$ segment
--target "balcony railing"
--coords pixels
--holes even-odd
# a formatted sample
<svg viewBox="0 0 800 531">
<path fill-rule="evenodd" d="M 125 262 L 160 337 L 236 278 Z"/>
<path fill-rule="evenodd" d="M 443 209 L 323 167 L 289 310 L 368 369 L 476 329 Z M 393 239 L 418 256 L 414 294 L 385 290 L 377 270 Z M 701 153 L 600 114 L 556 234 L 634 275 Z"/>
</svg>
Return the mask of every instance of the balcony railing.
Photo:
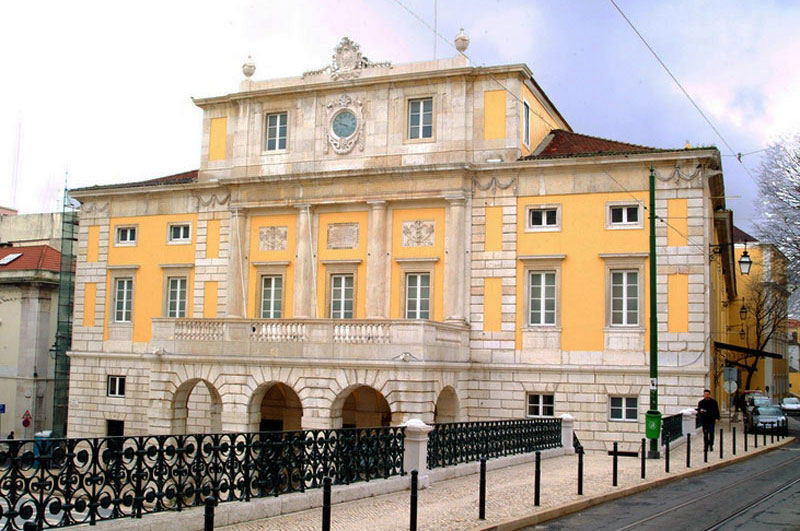
<svg viewBox="0 0 800 531">
<path fill-rule="evenodd" d="M 183 318 L 177 319 L 157 318 L 153 321 L 152 350 L 168 353 L 201 355 L 270 355 L 286 357 L 343 358 L 367 358 L 373 360 L 403 359 L 409 361 L 467 361 L 469 348 L 469 329 L 466 325 L 419 320 L 255 319 L 205 319 Z"/>
</svg>

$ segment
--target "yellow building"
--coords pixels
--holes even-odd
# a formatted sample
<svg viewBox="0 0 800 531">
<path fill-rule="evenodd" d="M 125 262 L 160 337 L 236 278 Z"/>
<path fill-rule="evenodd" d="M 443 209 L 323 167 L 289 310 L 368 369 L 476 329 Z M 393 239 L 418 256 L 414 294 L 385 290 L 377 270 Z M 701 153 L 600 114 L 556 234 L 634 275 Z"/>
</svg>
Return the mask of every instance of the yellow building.
<svg viewBox="0 0 800 531">
<path fill-rule="evenodd" d="M 732 269 L 717 270 L 709 264 L 709 243 L 731 247 L 730 213 L 726 211 L 720 156 L 716 148 L 658 149 L 574 133 L 523 64 L 474 68 L 465 57 L 399 65 L 369 62 L 346 37 L 336 48 L 332 65 L 294 78 L 256 81 L 249 63 L 238 93 L 194 100 L 204 113 L 200 170 L 132 184 L 84 188 L 72 193 L 82 204 L 70 398 L 69 435 L 328 427 L 396 424 L 415 417 L 430 422 L 570 414 L 576 418 L 576 430 L 586 447 L 604 448 L 618 440 L 633 448 L 641 438 L 649 394 L 648 179 L 651 165 L 656 175 L 658 317 L 661 410 L 669 415 L 696 404 L 713 371 L 710 336 L 720 319 L 721 301 L 736 298 Z"/>
</svg>

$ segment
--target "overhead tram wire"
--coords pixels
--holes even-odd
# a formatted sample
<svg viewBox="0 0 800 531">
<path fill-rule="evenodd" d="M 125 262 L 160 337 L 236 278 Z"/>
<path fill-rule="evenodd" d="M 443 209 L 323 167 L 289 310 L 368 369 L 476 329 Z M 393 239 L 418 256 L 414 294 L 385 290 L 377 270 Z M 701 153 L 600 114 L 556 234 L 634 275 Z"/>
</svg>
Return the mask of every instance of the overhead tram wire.
<svg viewBox="0 0 800 531">
<path fill-rule="evenodd" d="M 410 15 L 427 28 L 436 36 L 452 48 L 458 51 L 453 43 L 448 40 L 400 0 L 393 0 L 400 6 Z M 661 217 L 656 214 L 655 218 L 682 237 L 686 239 L 688 243 L 698 249 L 705 251 L 705 247 L 701 244 L 693 241 L 691 237 L 678 229 Z M 644 212 L 650 210 L 643 200 L 638 198 L 615 178 L 603 169 L 599 170 L 618 185 L 618 187 L 626 193 L 643 208 Z M 487 75 L 501 88 L 515 100 L 522 105 L 523 101 L 490 73 Z M 559 129 L 559 128 L 533 109 L 529 107 L 530 112 L 542 121 L 550 130 Z M 468 55 L 462 52 L 457 52 L 465 57 L 471 62 L 473 61 Z M 576 147 L 569 137 L 565 137 L 570 144 L 574 147 Z M 733 149 L 723 140 L 731 151 Z"/>
<path fill-rule="evenodd" d="M 747 166 L 741 161 L 742 154 L 733 149 L 733 148 L 722 135 L 716 127 L 691 96 L 663 61 L 617 4 L 615 0 L 609 0 L 647 48 L 698 112 L 724 144 L 729 150 L 732 156 L 736 157 L 751 180 L 756 184 L 758 184 Z"/>
</svg>

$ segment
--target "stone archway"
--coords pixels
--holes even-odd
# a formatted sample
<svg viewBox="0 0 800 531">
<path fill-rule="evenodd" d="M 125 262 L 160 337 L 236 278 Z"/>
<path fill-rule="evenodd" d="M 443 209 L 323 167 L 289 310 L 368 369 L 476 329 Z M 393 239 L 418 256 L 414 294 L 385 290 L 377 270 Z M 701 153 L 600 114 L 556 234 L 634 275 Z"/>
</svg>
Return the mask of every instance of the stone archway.
<svg viewBox="0 0 800 531">
<path fill-rule="evenodd" d="M 248 410 L 248 431 L 289 431 L 302 429 L 302 421 L 303 409 L 302 404 L 296 392 L 288 385 L 278 382 L 269 382 L 258 387 L 252 396 Z"/>
<path fill-rule="evenodd" d="M 392 412 L 386 399 L 380 391 L 365 385 L 353 385 L 342 391 L 334 402 L 332 409 L 332 418 L 335 427 L 354 428 L 360 428 L 390 426 L 392 422 Z"/>
<path fill-rule="evenodd" d="M 174 393 L 171 407 L 170 432 L 174 434 L 209 433 L 218 433 L 222 431 L 221 415 L 222 411 L 222 401 L 218 391 L 211 383 L 203 379 L 195 378 L 182 383 Z"/>
<path fill-rule="evenodd" d="M 457 395 L 452 386 L 446 386 L 441 391 L 437 400 L 434 411 L 434 423 L 441 423 L 456 422 L 459 415 L 459 403 Z"/>
</svg>

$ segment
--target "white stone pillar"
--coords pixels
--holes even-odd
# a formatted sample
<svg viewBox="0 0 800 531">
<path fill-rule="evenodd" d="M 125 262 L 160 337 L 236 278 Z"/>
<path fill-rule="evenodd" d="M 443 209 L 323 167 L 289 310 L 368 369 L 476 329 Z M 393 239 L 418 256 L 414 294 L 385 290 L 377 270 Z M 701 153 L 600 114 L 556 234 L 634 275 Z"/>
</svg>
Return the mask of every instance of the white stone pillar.
<svg viewBox="0 0 800 531">
<path fill-rule="evenodd" d="M 425 488 L 429 485 L 429 481 L 427 465 L 427 455 L 428 433 L 433 430 L 432 426 L 427 425 L 422 421 L 418 419 L 412 419 L 400 425 L 405 428 L 404 453 L 404 459 L 403 464 L 405 472 L 409 474 L 414 470 L 418 470 L 418 484 L 420 488 Z"/>
<path fill-rule="evenodd" d="M 310 204 L 299 204 L 295 207 L 299 210 L 296 225 L 296 233 L 294 295 L 294 318 L 310 318 L 314 317 L 313 308 L 313 296 L 315 288 L 313 276 L 313 241 L 311 233 Z"/>
<path fill-rule="evenodd" d="M 682 432 L 684 436 L 688 434 L 693 434 L 696 429 L 696 420 L 695 422 L 696 414 L 696 410 L 689 408 L 681 411 L 682 417 Z"/>
<path fill-rule="evenodd" d="M 386 307 L 386 291 L 387 287 L 386 270 L 387 253 L 386 246 L 386 231 L 387 201 L 367 201 L 370 206 L 367 246 L 366 277 L 367 290 L 366 295 L 366 318 L 385 319 L 389 316 Z"/>
<path fill-rule="evenodd" d="M 465 226 L 466 212 L 466 200 L 464 195 L 445 197 L 448 202 L 446 217 L 445 240 L 445 264 L 444 301 L 444 314 L 446 322 L 464 323 L 466 314 L 464 301 L 465 301 L 466 264 L 465 254 L 466 230 Z"/>
<path fill-rule="evenodd" d="M 574 452 L 574 440 L 573 436 L 574 430 L 574 417 L 568 414 L 561 414 L 562 428 L 562 448 L 570 450 L 569 454 Z"/>
<path fill-rule="evenodd" d="M 244 217 L 240 209 L 233 208 L 231 212 L 231 239 L 229 243 L 230 249 L 227 271 L 227 309 L 226 313 L 227 317 L 241 318 L 245 317 L 245 269 L 246 265 L 244 258 L 246 251 L 244 247 L 246 240 L 245 236 L 246 224 Z"/>
</svg>

